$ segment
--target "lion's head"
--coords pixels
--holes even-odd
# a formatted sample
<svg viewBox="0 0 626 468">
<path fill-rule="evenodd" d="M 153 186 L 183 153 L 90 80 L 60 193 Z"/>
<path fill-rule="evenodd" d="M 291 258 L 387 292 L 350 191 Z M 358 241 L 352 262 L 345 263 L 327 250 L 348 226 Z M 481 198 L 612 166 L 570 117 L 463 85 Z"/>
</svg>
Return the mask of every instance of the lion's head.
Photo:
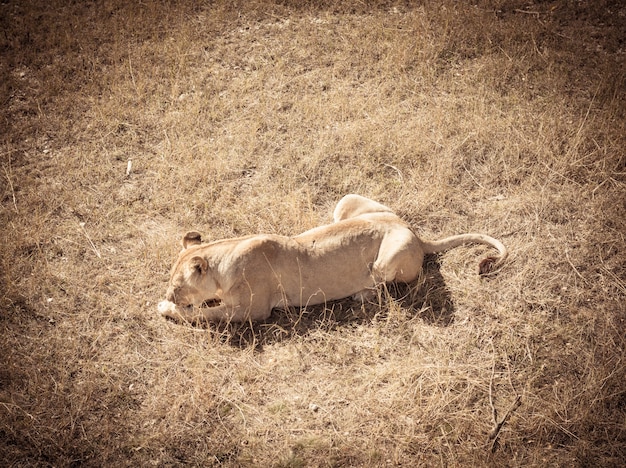
<svg viewBox="0 0 626 468">
<path fill-rule="evenodd" d="M 201 238 L 200 234 L 196 232 L 188 232 L 182 239 L 183 248 L 172 268 L 168 288 L 166 294 L 166 300 L 175 306 L 182 308 L 194 306 L 200 307 L 205 301 L 213 301 L 217 299 L 218 286 L 211 273 L 207 259 L 202 255 Z"/>
</svg>

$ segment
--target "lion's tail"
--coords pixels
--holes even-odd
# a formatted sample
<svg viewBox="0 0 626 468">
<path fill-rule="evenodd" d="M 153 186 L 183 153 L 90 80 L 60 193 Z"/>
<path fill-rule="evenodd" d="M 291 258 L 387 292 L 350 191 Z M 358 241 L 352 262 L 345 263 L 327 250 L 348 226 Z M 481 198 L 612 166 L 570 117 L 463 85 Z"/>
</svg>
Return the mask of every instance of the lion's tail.
<svg viewBox="0 0 626 468">
<path fill-rule="evenodd" d="M 473 243 L 483 244 L 491 246 L 498 250 L 500 256 L 496 257 L 489 257 L 482 260 L 479 265 L 479 275 L 485 275 L 490 274 L 500 267 L 504 262 L 508 255 L 508 250 L 500 241 L 487 235 L 475 233 L 468 233 L 447 237 L 443 239 L 434 241 L 422 241 L 424 253 L 427 254 L 442 252 L 462 245 Z"/>
</svg>

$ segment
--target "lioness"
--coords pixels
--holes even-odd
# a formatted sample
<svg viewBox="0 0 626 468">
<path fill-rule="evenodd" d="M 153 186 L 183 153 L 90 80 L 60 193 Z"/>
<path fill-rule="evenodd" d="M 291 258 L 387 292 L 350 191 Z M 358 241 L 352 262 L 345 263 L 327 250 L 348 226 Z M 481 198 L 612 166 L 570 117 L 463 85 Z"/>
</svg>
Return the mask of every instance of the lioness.
<svg viewBox="0 0 626 468">
<path fill-rule="evenodd" d="M 182 238 L 183 249 L 173 266 L 165 300 L 158 305 L 159 312 L 166 317 L 191 321 L 230 321 L 263 320 L 269 317 L 272 309 L 276 307 L 314 305 L 351 296 L 356 299 L 365 300 L 375 294 L 377 285 L 394 281 L 407 283 L 416 280 L 421 270 L 424 255 L 442 251 L 467 243 L 480 243 L 493 246 L 501 255 L 482 260 L 480 274 L 491 272 L 500 266 L 507 256 L 507 248 L 499 241 L 483 234 L 465 234 L 453 236 L 437 241 L 421 241 L 411 227 L 386 206 L 361 196 L 352 194 L 344 196 L 333 212 L 334 223 L 312 229 L 293 237 L 274 235 L 254 235 L 202 244 L 200 234 L 191 231 Z"/>
</svg>

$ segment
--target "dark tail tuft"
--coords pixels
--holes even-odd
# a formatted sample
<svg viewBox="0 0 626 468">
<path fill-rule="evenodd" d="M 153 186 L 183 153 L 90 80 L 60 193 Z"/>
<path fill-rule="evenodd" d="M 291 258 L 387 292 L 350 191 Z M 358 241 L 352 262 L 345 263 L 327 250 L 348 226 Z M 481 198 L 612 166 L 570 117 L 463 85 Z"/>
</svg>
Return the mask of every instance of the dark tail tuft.
<svg viewBox="0 0 626 468">
<path fill-rule="evenodd" d="M 487 257 L 480 262 L 478 268 L 480 276 L 487 276 L 495 272 L 496 268 L 496 263 L 500 260 L 496 257 Z"/>
</svg>

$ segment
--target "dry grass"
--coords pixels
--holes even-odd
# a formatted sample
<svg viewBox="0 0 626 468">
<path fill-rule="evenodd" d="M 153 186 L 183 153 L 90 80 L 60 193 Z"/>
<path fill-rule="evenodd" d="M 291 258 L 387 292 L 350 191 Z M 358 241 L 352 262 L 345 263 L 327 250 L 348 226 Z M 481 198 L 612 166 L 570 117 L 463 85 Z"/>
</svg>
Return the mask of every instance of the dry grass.
<svg viewBox="0 0 626 468">
<path fill-rule="evenodd" d="M 621 466 L 626 456 L 626 244 L 625 7 L 617 1 L 533 1 L 428 2 L 241 2 L 74 2 L 32 1 L 0 4 L 1 179 L 0 239 L 0 463 L 4 466 L 395 466 Z M 482 248 L 462 248 L 428 260 L 423 284 L 384 290 L 380 303 L 361 308 L 345 301 L 305 310 L 276 311 L 268 323 L 200 329 L 165 322 L 155 314 L 182 232 L 195 228 L 212 239 L 257 232 L 292 234 L 327 221 L 334 202 L 353 191 L 393 206 L 427 238 L 478 230 L 501 238 L 511 250 L 511 260 L 495 279 L 480 281 L 474 273 Z M 496 438 L 489 438 L 495 424 L 507 417 Z"/>
</svg>

